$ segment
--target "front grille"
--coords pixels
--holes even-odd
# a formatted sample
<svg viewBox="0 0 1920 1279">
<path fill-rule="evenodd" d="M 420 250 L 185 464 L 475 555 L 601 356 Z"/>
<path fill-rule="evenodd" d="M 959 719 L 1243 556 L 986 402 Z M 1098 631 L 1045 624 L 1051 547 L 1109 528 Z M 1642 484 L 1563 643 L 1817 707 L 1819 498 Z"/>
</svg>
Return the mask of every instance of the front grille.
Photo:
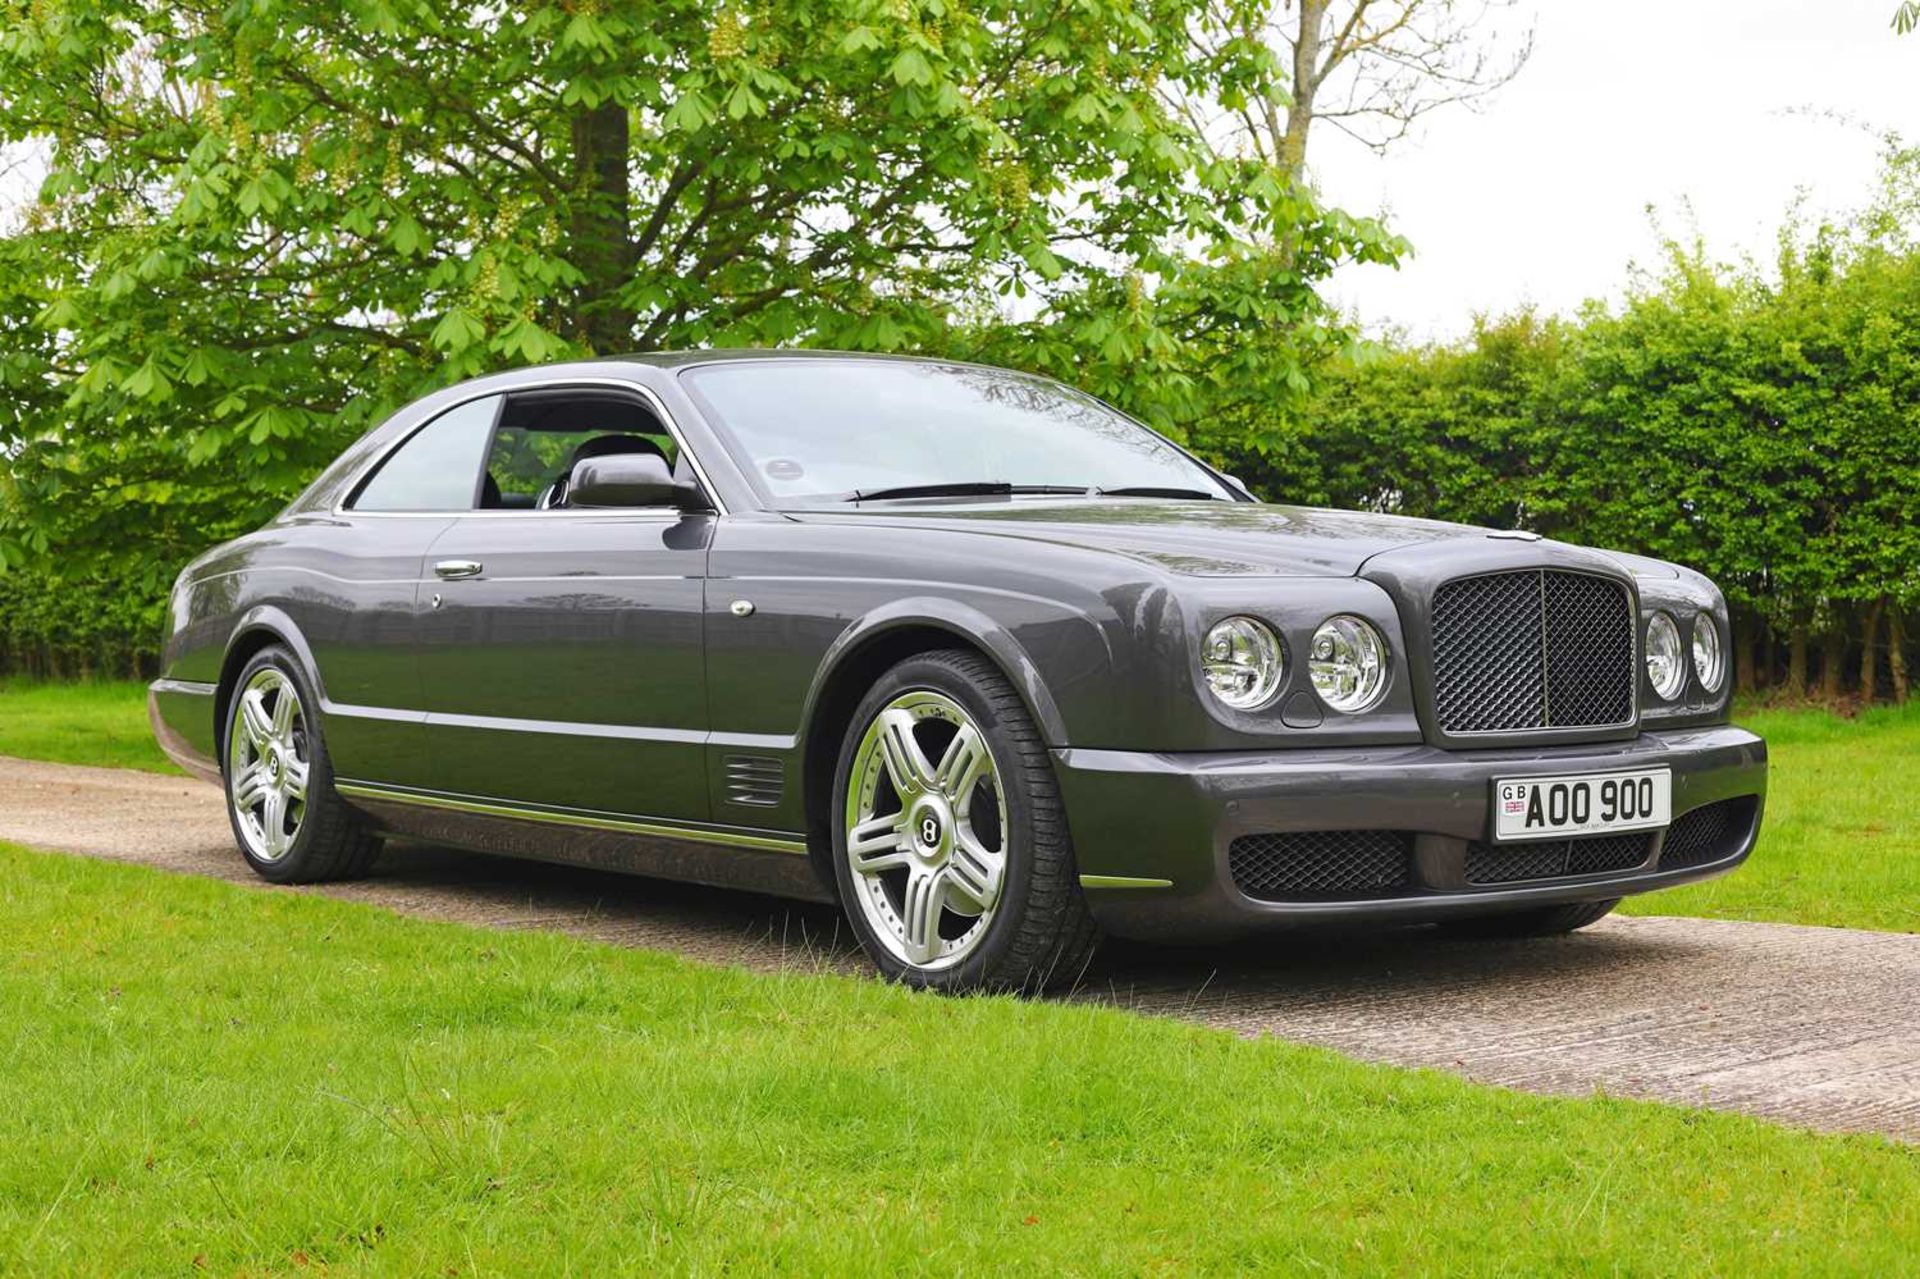
<svg viewBox="0 0 1920 1279">
<path fill-rule="evenodd" d="M 1752 795 L 1710 804 L 1691 810 L 1675 820 L 1667 832 L 1660 859 L 1661 869 L 1677 869 L 1709 864 L 1734 855 L 1744 842 L 1751 827 L 1756 800 Z"/>
<path fill-rule="evenodd" d="M 1229 865 L 1235 883 L 1247 896 L 1262 900 L 1285 901 L 1391 896 L 1409 886 L 1412 837 L 1404 831 L 1347 830 L 1256 834 L 1239 837 L 1229 846 Z"/>
<path fill-rule="evenodd" d="M 1433 597 L 1434 715 L 1443 732 L 1455 734 L 1628 724 L 1633 718 L 1635 677 L 1635 627 L 1630 595 L 1623 583 L 1590 573 L 1548 569 L 1498 573 L 1458 579 L 1442 584 Z"/>
<path fill-rule="evenodd" d="M 1647 833 L 1628 834 L 1515 844 L 1497 844 L 1475 841 L 1468 845 L 1465 864 L 1467 881 L 1478 885 L 1616 872 L 1635 868 L 1647 861 L 1651 840 Z"/>
</svg>

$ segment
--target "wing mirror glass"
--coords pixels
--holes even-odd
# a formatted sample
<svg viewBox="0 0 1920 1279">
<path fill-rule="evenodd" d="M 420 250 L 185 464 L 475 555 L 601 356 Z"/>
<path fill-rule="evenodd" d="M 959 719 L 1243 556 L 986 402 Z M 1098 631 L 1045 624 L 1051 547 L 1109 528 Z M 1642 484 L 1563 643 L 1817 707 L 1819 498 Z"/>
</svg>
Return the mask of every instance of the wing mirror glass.
<svg viewBox="0 0 1920 1279">
<path fill-rule="evenodd" d="M 650 453 L 632 453 L 584 459 L 575 465 L 569 478 L 565 505 L 570 508 L 606 508 L 671 507 L 682 510 L 705 510 L 709 508 L 696 483 L 675 478 L 663 457 Z"/>
</svg>

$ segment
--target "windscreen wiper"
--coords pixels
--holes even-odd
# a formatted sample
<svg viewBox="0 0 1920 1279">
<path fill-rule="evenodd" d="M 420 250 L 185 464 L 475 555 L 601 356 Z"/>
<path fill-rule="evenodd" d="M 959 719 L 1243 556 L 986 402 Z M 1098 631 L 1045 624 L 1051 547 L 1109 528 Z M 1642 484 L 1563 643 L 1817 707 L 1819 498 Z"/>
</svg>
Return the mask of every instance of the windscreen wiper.
<svg viewBox="0 0 1920 1279">
<path fill-rule="evenodd" d="M 1201 490 L 1178 487 L 1138 486 L 1122 486 L 1110 488 L 1096 488 L 1092 490 L 1093 496 L 1111 496 L 1177 499 L 1222 500 L 1218 495 Z"/>
<path fill-rule="evenodd" d="M 854 491 L 846 495 L 842 500 L 853 502 L 873 500 L 937 497 L 992 496 L 1026 494 L 1051 494 L 1084 495 L 1090 491 L 1086 486 L 1015 484 L 1005 481 L 973 481 L 899 486 Z"/>
</svg>

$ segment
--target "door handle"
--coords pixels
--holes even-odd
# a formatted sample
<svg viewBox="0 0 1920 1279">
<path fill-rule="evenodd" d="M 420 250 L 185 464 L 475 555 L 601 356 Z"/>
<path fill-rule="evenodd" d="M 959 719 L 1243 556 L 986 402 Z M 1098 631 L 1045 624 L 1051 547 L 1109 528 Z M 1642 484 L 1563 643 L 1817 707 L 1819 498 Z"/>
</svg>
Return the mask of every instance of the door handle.
<svg viewBox="0 0 1920 1279">
<path fill-rule="evenodd" d="M 467 560 L 443 560 L 434 564 L 434 573 L 443 580 L 456 580 L 477 577 L 482 573 L 483 565 L 479 562 Z"/>
</svg>

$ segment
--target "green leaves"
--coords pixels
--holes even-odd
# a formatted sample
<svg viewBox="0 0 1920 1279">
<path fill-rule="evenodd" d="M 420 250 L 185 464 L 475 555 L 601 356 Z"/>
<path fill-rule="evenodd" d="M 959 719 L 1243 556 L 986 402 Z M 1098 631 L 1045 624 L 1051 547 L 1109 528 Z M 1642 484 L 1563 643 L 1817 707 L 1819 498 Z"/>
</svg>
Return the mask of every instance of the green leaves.
<svg viewBox="0 0 1920 1279">
<path fill-rule="evenodd" d="M 407 399 L 474 373 L 596 352 L 710 345 L 807 344 L 970 355 L 1065 376 L 1177 433 L 1200 421 L 1265 440 L 1298 411 L 1311 373 L 1347 340 L 1313 289 L 1341 261 L 1392 259 L 1398 242 L 1375 224 L 1324 210 L 1256 165 L 1212 157 L 1162 93 L 1167 87 L 1224 100 L 1267 72 L 1253 49 L 1205 55 L 1182 34 L 1220 16 L 1212 0 L 971 0 L 809 0 L 750 6 L 707 0 L 481 7 L 444 0 L 278 0 L 189 15 L 154 0 L 78 0 L 24 11 L 0 35 L 0 134 L 33 142 L 51 161 L 32 231 L 0 241 L 0 445 L 17 492 L 0 496 L 0 535 L 80 576 L 136 545 L 162 576 L 208 544 L 260 523 L 356 436 Z"/>
</svg>

